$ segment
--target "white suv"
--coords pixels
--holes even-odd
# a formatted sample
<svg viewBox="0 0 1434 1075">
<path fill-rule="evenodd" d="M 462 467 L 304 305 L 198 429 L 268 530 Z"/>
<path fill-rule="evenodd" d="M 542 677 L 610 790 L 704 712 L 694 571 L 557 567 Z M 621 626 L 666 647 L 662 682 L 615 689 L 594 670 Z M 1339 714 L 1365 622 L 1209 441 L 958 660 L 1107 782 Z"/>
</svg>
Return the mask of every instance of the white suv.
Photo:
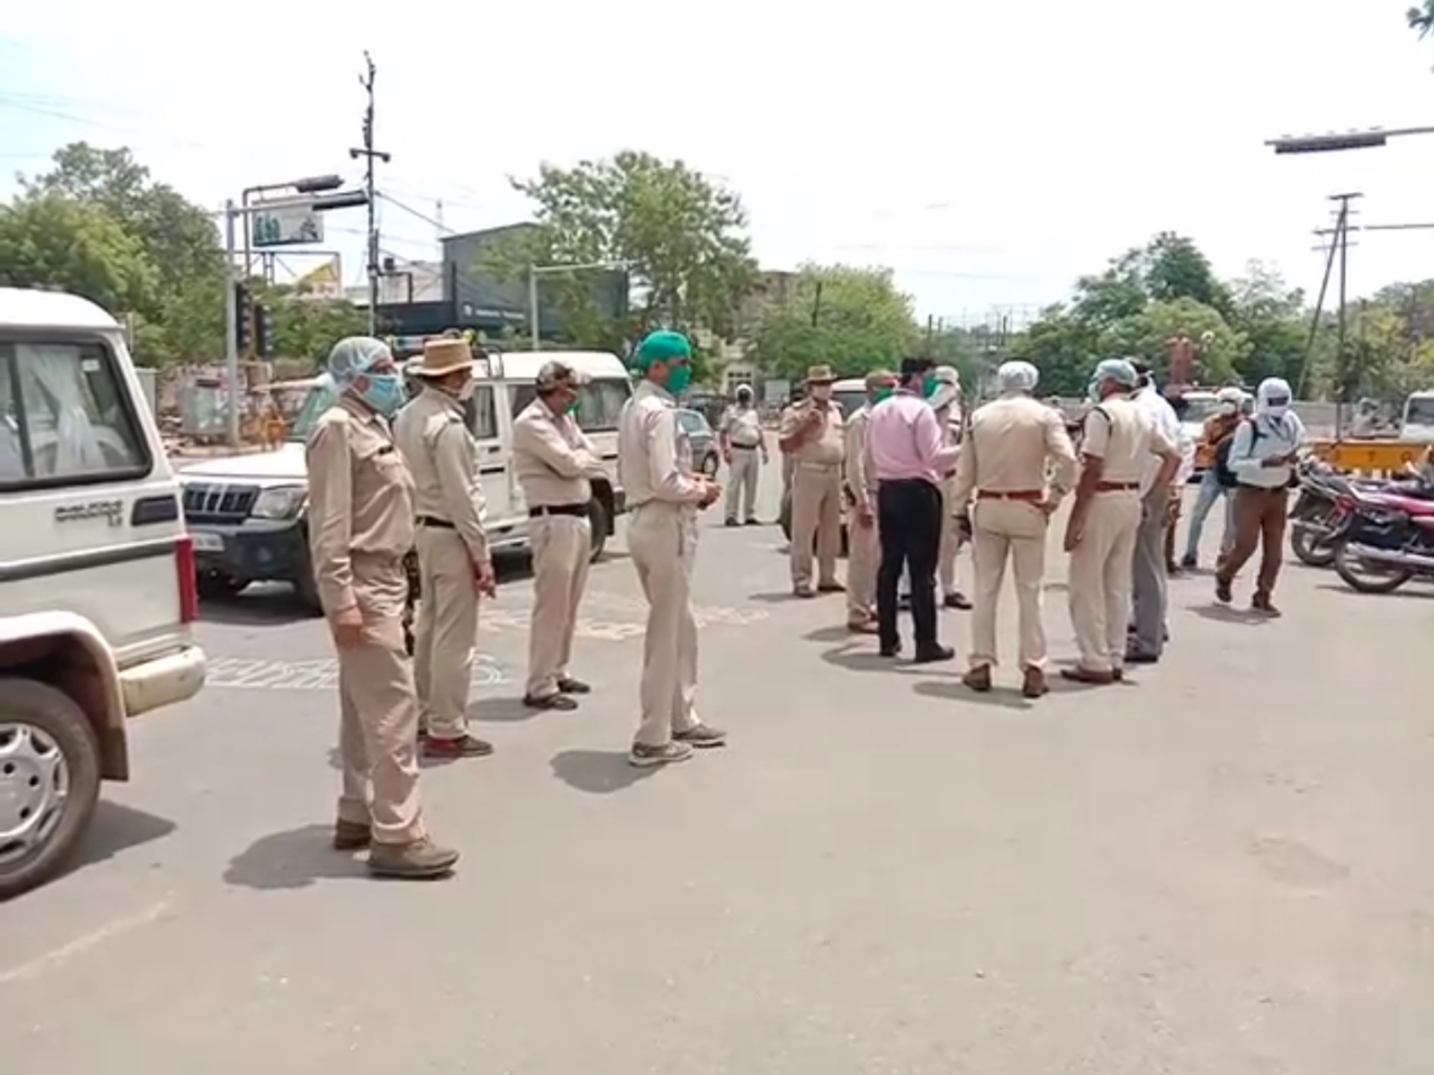
<svg viewBox="0 0 1434 1075">
<path fill-rule="evenodd" d="M 36 886 L 60 871 L 82 839 L 97 802 L 100 781 L 129 779 L 126 719 L 194 696 L 204 683 L 205 657 L 190 636 L 198 608 L 193 548 L 185 530 L 178 485 L 127 350 L 124 333 L 112 317 L 86 299 L 59 293 L 0 288 L 0 900 Z"/>
</svg>

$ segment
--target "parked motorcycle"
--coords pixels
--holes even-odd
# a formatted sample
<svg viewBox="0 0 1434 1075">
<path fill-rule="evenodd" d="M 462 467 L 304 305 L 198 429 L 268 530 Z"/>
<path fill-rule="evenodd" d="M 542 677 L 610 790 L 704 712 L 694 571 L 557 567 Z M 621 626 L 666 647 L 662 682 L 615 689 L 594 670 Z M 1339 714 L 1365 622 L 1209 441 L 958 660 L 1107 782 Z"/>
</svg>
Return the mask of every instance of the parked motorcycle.
<svg viewBox="0 0 1434 1075">
<path fill-rule="evenodd" d="M 1434 500 L 1409 495 L 1407 490 L 1360 494 L 1340 499 L 1339 510 L 1347 516 L 1341 536 L 1335 548 L 1334 566 L 1341 579 L 1352 588 L 1363 593 L 1385 594 L 1393 592 L 1414 578 L 1434 579 Z M 1428 492 L 1428 486 L 1419 485 L 1419 492 Z"/>
<path fill-rule="evenodd" d="M 1302 563 L 1325 569 L 1334 563 L 1336 549 L 1349 519 L 1349 513 L 1341 510 L 1342 500 L 1352 500 L 1360 490 L 1353 480 L 1322 461 L 1312 459 L 1299 468 L 1299 491 L 1290 512 L 1290 539 L 1292 551 Z"/>
</svg>

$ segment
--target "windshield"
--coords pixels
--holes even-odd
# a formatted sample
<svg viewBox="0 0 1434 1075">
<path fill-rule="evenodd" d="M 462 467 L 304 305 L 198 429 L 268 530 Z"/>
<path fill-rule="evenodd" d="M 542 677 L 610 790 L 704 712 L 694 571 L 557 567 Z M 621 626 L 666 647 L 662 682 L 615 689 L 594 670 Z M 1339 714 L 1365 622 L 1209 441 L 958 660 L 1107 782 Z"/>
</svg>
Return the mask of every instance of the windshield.
<svg viewBox="0 0 1434 1075">
<path fill-rule="evenodd" d="M 832 398 L 842 409 L 844 417 L 848 417 L 866 402 L 865 390 L 859 389 L 834 392 Z"/>
<path fill-rule="evenodd" d="M 1434 397 L 1412 397 L 1407 401 L 1404 419 L 1404 423 L 1408 425 L 1425 426 L 1434 426 Z"/>
<path fill-rule="evenodd" d="M 683 430 L 691 434 L 699 434 L 707 431 L 707 422 L 701 414 L 688 410 L 678 410 L 677 419 Z"/>
<path fill-rule="evenodd" d="M 1186 397 L 1187 407 L 1181 420 L 1186 423 L 1196 424 L 1201 423 L 1217 411 L 1220 402 L 1212 397 L 1200 397 L 1194 398 Z"/>
<path fill-rule="evenodd" d="M 290 426 L 286 438 L 290 442 L 305 443 L 315 422 L 335 401 L 336 395 L 324 385 L 316 385 L 311 387 L 303 403 Z"/>
</svg>

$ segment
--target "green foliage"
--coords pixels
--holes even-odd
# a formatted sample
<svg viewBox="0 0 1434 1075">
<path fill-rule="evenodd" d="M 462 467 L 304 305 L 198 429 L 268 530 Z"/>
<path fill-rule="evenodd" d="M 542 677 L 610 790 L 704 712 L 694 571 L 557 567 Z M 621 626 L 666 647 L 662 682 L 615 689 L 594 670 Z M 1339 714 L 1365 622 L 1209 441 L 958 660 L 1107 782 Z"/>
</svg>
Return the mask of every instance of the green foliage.
<svg viewBox="0 0 1434 1075">
<path fill-rule="evenodd" d="M 67 290 L 83 296 L 112 311 L 124 312 L 149 308 L 156 302 L 158 277 L 139 240 L 128 234 L 119 220 L 102 206 L 70 200 L 61 196 L 32 194 L 0 209 L 0 284 Z"/>
<path fill-rule="evenodd" d="M 1427 37 L 1434 29 L 1434 0 L 1422 0 L 1422 5 L 1408 8 L 1405 14 L 1406 20 L 1410 28 L 1416 31 L 1421 39 Z"/>
<path fill-rule="evenodd" d="M 730 340 L 736 308 L 755 280 L 756 267 L 745 232 L 746 214 L 737 195 L 678 161 L 666 162 L 643 152 L 623 151 L 609 159 L 582 162 L 570 169 L 544 165 L 535 179 L 513 180 L 514 187 L 536 202 L 537 226 L 495 249 L 478 268 L 502 279 L 522 279 L 529 266 L 605 264 L 627 269 L 634 292 L 643 296 L 626 324 L 612 324 L 597 311 L 585 272 L 543 274 L 544 306 L 555 296 L 571 338 L 587 345 L 619 350 L 651 327 L 664 326 L 690 332 L 701 329 Z"/>
<path fill-rule="evenodd" d="M 842 377 L 860 376 L 877 367 L 895 368 L 904 354 L 910 353 L 920 340 L 911 297 L 896 288 L 890 269 L 824 265 L 803 265 L 790 301 L 764 308 L 757 325 L 754 342 L 755 359 L 769 375 L 799 380 L 810 365 L 829 364 Z"/>
<path fill-rule="evenodd" d="M 347 336 L 360 335 L 367 333 L 367 313 L 346 301 L 317 299 L 298 295 L 290 286 L 274 286 L 261 291 L 260 299 L 271 310 L 274 329 L 273 352 L 286 358 L 310 360 L 316 370 L 337 342 Z"/>
</svg>

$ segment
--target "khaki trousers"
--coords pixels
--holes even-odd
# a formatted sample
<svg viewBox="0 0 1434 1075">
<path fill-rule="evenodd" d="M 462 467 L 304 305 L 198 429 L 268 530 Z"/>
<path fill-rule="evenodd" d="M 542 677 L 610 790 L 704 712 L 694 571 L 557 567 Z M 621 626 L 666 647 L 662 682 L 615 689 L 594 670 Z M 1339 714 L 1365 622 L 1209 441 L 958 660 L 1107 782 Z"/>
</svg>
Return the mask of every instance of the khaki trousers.
<svg viewBox="0 0 1434 1075">
<path fill-rule="evenodd" d="M 560 680 L 567 676 L 578 610 L 587 579 L 591 541 L 591 526 L 587 516 L 545 515 L 529 519 L 534 581 L 534 596 L 529 635 L 529 672 L 525 693 L 532 698 L 546 698 L 558 693 Z"/>
<path fill-rule="evenodd" d="M 1069 605 L 1082 667 L 1090 671 L 1107 672 L 1123 669 L 1128 625 L 1131 609 L 1133 553 L 1142 516 L 1141 502 L 1135 490 L 1098 492 L 1091 501 L 1082 538 L 1069 557 Z"/>
<path fill-rule="evenodd" d="M 938 558 L 937 577 L 940 584 L 942 594 L 949 597 L 959 592 L 956 575 L 957 558 L 962 542 L 959 523 L 952 513 L 951 506 L 951 496 L 954 486 L 954 478 L 945 480 L 942 489 L 942 527 Z"/>
<path fill-rule="evenodd" d="M 875 518 L 866 526 L 857 521 L 856 511 L 848 512 L 849 555 L 846 585 L 847 589 L 848 623 L 867 623 L 875 618 L 876 578 L 880 560 L 880 540 Z"/>
<path fill-rule="evenodd" d="M 414 663 L 421 725 L 432 739 L 456 739 L 466 734 L 466 712 L 471 681 L 479 613 L 479 603 L 473 565 L 466 546 L 455 530 L 420 525 L 417 536 L 421 584 L 421 597 L 416 621 Z"/>
<path fill-rule="evenodd" d="M 696 510 L 690 506 L 651 501 L 633 508 L 628 525 L 628 545 L 649 609 L 644 638 L 643 666 L 640 689 L 641 719 L 635 742 L 656 747 L 670 743 L 674 731 L 685 732 L 699 724 L 694 708 L 697 677 L 697 627 L 691 604 L 691 584 L 697 544 Z"/>
<path fill-rule="evenodd" d="M 724 505 L 725 519 L 729 521 L 745 521 L 756 517 L 756 500 L 758 480 L 760 472 L 760 449 L 733 447 L 731 451 L 732 462 L 730 466 L 729 481 Z M 741 502 L 742 513 L 738 514 L 739 498 Z"/>
<path fill-rule="evenodd" d="M 974 509 L 972 538 L 975 584 L 970 665 L 974 669 L 997 664 L 997 611 L 1008 558 L 1012 563 L 1018 607 L 1019 661 L 1022 668 L 1044 669 L 1048 646 L 1044 629 L 1042 587 L 1045 564 L 1048 521 L 1046 514 L 1031 501 L 990 498 L 978 501 Z"/>
<path fill-rule="evenodd" d="M 363 642 L 356 648 L 338 651 L 340 706 L 339 750 L 341 755 L 342 791 L 336 811 L 339 820 L 371 826 L 373 842 L 384 844 L 407 844 L 426 836 L 419 796 L 416 748 L 418 713 L 411 670 L 404 648 L 402 621 L 407 582 L 401 560 L 372 557 L 357 553 L 352 556 L 353 587 L 365 625 Z"/>
<path fill-rule="evenodd" d="M 836 562 L 840 553 L 842 509 L 840 466 L 798 462 L 793 470 L 790 561 L 792 584 L 797 589 L 812 588 L 813 548 L 816 544 L 818 585 L 836 585 Z"/>
</svg>

